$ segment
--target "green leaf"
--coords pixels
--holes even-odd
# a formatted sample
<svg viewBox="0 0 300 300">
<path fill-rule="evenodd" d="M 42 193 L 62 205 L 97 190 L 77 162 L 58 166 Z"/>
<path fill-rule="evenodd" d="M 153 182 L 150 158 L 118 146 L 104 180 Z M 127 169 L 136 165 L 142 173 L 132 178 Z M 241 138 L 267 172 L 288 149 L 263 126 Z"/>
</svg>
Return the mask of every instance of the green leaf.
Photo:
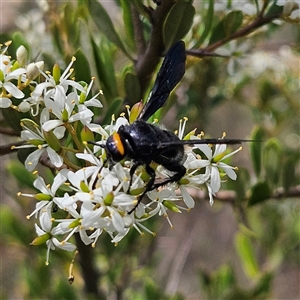
<svg viewBox="0 0 300 300">
<path fill-rule="evenodd" d="M 283 11 L 284 6 L 279 6 L 275 3 L 277 3 L 277 0 L 274 0 L 272 4 L 269 9 L 264 16 L 264 17 L 268 17 L 273 16 L 279 14 L 281 14 Z"/>
<path fill-rule="evenodd" d="M 295 170 L 296 162 L 297 159 L 294 157 L 289 157 L 285 163 L 283 165 L 283 186 L 285 191 L 287 192 L 291 186 L 293 186 L 296 176 Z"/>
<path fill-rule="evenodd" d="M 249 199 L 248 206 L 252 206 L 262 202 L 270 198 L 271 196 L 271 190 L 267 182 L 265 181 L 263 182 L 259 182 L 253 186 L 251 191 L 251 195 Z"/>
<path fill-rule="evenodd" d="M 252 244 L 250 238 L 241 232 L 238 232 L 235 237 L 235 247 L 241 261 L 244 271 L 248 277 L 252 278 L 256 277 L 259 273 L 259 266 L 257 262 Z"/>
<path fill-rule="evenodd" d="M 282 147 L 279 140 L 275 138 L 270 138 L 272 139 L 269 139 L 267 144 L 263 152 L 263 164 L 266 172 L 267 180 L 271 185 L 278 185 L 282 168 L 282 163 L 281 159 L 282 155 Z"/>
<path fill-rule="evenodd" d="M 89 83 L 91 80 L 91 72 L 88 59 L 87 58 L 81 49 L 79 49 L 75 52 L 74 56 L 76 57 L 76 60 L 73 65 L 74 67 L 76 79 L 77 82 L 82 81 Z"/>
<path fill-rule="evenodd" d="M 25 115 L 20 113 L 14 109 L 10 108 L 6 108 L 8 109 L 2 109 L 2 114 L 5 120 L 10 127 L 17 132 L 20 132 L 22 129 L 20 125 L 21 116 L 22 118 Z"/>
<path fill-rule="evenodd" d="M 139 81 L 136 75 L 130 72 L 127 72 L 125 76 L 125 85 L 126 97 L 130 99 L 130 103 L 135 103 L 141 100 L 141 90 Z"/>
<path fill-rule="evenodd" d="M 209 34 L 211 30 L 213 24 L 214 14 L 214 0 L 210 0 L 206 16 L 204 18 L 204 30 L 200 38 L 194 46 L 194 48 L 198 48 L 204 41 Z"/>
<path fill-rule="evenodd" d="M 118 115 L 120 111 L 121 107 L 123 103 L 123 100 L 119 98 L 117 99 L 115 99 L 110 105 L 107 111 L 103 120 L 102 124 L 110 124 L 111 122 L 112 115 Z"/>
<path fill-rule="evenodd" d="M 191 27 L 193 22 L 193 18 L 195 13 L 195 9 L 189 2 L 179 1 L 173 6 L 168 14 L 164 23 L 163 30 L 163 37 L 166 48 L 168 48 L 172 45 L 177 41 L 181 39 L 187 34 Z"/>
<path fill-rule="evenodd" d="M 115 75 L 114 68 L 111 51 L 104 40 L 99 47 L 97 45 L 94 40 L 92 34 L 90 37 L 95 65 L 98 78 L 101 84 L 101 88 L 103 89 L 103 93 L 108 102 L 117 97 L 118 93 L 117 85 Z"/>
<path fill-rule="evenodd" d="M 35 176 L 26 169 L 20 162 L 16 161 L 10 161 L 7 167 L 8 172 L 14 176 L 20 185 L 25 186 L 32 188 L 33 188 L 33 183 L 36 178 L 36 176 Z"/>
<path fill-rule="evenodd" d="M 252 160 L 253 165 L 256 176 L 259 178 L 261 171 L 262 160 L 261 156 L 263 144 L 262 142 L 264 138 L 264 132 L 262 128 L 260 127 L 256 127 L 253 131 L 251 138 L 255 142 L 250 143 L 250 148 Z"/>
<path fill-rule="evenodd" d="M 125 0 L 120 0 L 120 3 L 122 7 L 123 15 L 123 23 L 125 27 L 125 31 L 126 33 L 127 39 L 132 48 L 135 48 L 135 41 L 134 30 L 134 26 L 132 18 L 132 12 L 131 5 L 132 5 L 131 1 Z"/>
<path fill-rule="evenodd" d="M 90 14 L 99 30 L 113 43 L 124 52 L 125 55 L 132 59 L 130 54 L 127 51 L 121 39 L 117 33 L 111 20 L 108 14 L 104 8 L 100 3 L 100 2 L 93 0 L 88 0 L 88 3 Z"/>
<path fill-rule="evenodd" d="M 229 38 L 231 34 L 232 34 L 237 31 L 237 29 L 241 26 L 243 19 L 243 13 L 240 11 L 232 11 L 223 18 L 216 26 L 213 31 L 212 35 L 210 39 L 209 44 L 210 45 L 221 40 Z"/>
</svg>

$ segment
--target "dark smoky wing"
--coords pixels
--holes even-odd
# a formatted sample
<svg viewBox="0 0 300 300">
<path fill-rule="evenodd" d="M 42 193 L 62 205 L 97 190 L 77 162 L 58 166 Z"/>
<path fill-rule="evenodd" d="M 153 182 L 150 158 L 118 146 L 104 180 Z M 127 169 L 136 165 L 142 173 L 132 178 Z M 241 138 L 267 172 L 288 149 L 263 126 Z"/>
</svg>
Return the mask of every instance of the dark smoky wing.
<svg viewBox="0 0 300 300">
<path fill-rule="evenodd" d="M 200 139 L 198 140 L 181 140 L 169 142 L 164 143 L 164 142 L 158 144 L 157 148 L 160 149 L 162 149 L 167 148 L 171 146 L 182 145 L 188 145 L 207 144 L 229 144 L 233 145 L 236 144 L 240 144 L 244 142 L 257 142 L 253 140 L 239 139 Z"/>
<path fill-rule="evenodd" d="M 138 119 L 146 121 L 160 108 L 163 106 L 168 97 L 170 93 L 179 82 L 182 78 L 185 72 L 185 62 L 186 58 L 185 49 L 185 45 L 183 41 L 177 42 L 170 48 L 165 57 L 154 84 L 154 86 L 145 105 L 138 118 Z"/>
</svg>

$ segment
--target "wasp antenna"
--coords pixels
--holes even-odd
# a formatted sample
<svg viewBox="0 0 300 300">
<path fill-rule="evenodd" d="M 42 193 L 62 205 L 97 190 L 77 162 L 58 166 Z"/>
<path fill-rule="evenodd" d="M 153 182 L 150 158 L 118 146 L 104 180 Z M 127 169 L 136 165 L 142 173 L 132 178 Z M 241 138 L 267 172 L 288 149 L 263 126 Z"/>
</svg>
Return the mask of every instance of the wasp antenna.
<svg viewBox="0 0 300 300">
<path fill-rule="evenodd" d="M 100 144 L 97 142 L 91 141 L 87 141 L 88 144 L 92 144 L 98 146 L 102 148 L 105 148 L 105 144 Z"/>
</svg>

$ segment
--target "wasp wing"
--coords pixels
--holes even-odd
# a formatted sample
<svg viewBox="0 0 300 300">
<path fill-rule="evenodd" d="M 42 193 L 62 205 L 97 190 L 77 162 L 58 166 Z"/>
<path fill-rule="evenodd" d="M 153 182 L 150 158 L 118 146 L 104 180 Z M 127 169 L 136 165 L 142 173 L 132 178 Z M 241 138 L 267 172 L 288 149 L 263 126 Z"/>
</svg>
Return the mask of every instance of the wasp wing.
<svg viewBox="0 0 300 300">
<path fill-rule="evenodd" d="M 165 57 L 154 84 L 153 88 L 143 109 L 138 117 L 138 119 L 146 121 L 160 108 L 163 106 L 168 97 L 170 93 L 179 82 L 182 78 L 185 72 L 185 62 L 186 58 L 185 49 L 185 45 L 183 41 L 177 42 L 170 48 Z"/>
<path fill-rule="evenodd" d="M 188 145 L 207 144 L 240 144 L 243 142 L 257 142 L 253 140 L 241 139 L 216 139 L 212 138 L 210 139 L 203 139 L 185 140 L 181 140 L 169 142 L 163 142 L 158 144 L 157 149 L 162 149 L 167 148 L 178 145 Z"/>
</svg>

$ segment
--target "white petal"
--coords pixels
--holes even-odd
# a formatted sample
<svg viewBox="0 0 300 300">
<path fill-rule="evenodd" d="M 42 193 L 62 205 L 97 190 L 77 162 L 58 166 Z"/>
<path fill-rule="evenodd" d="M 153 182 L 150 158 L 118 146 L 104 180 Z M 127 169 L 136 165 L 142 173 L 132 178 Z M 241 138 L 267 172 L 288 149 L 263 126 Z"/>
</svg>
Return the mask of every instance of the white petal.
<svg viewBox="0 0 300 300">
<path fill-rule="evenodd" d="M 62 157 L 57 154 L 52 148 L 48 147 L 47 148 L 46 147 L 47 151 L 49 157 L 52 164 L 58 168 L 62 166 L 63 165 L 63 161 Z"/>
<path fill-rule="evenodd" d="M 113 225 L 118 232 L 123 233 L 125 229 L 125 225 L 123 219 L 118 212 L 114 210 L 110 207 L 107 207 L 107 208 L 110 212 L 112 220 Z"/>
<path fill-rule="evenodd" d="M 235 180 L 236 180 L 237 176 L 234 170 L 235 168 L 224 163 L 221 163 L 221 162 L 217 165 L 224 170 L 230 179 Z"/>
<path fill-rule="evenodd" d="M 18 89 L 15 85 L 10 82 L 5 82 L 3 85 L 3 86 L 5 89 L 7 91 L 14 97 L 18 99 L 20 99 L 24 97 L 26 95 L 23 92 Z"/>
<path fill-rule="evenodd" d="M 29 155 L 25 161 L 25 166 L 27 170 L 31 172 L 32 171 L 34 170 L 39 161 L 39 159 L 45 150 L 45 148 L 43 148 L 35 151 L 30 154 Z"/>
<path fill-rule="evenodd" d="M 217 167 L 212 167 L 211 170 L 211 184 L 212 192 L 215 193 L 219 191 L 221 185 L 221 181 L 219 171 Z"/>
<path fill-rule="evenodd" d="M 50 131 L 55 128 L 59 126 L 63 125 L 63 121 L 59 120 L 50 120 L 46 122 L 42 125 L 43 130 L 48 131 Z"/>
<path fill-rule="evenodd" d="M 183 197 L 183 199 L 185 203 L 188 208 L 193 208 L 195 206 L 195 202 L 194 200 L 187 191 L 185 187 L 181 185 L 180 186 L 179 185 L 180 189 L 180 190 Z"/>
<path fill-rule="evenodd" d="M 0 98 L 0 108 L 7 108 L 11 106 L 12 102 L 9 98 Z"/>
<path fill-rule="evenodd" d="M 47 187 L 43 178 L 39 176 L 34 182 L 33 184 L 35 188 L 36 188 L 42 192 L 42 193 L 47 195 L 51 195 L 51 193 L 49 189 Z"/>
<path fill-rule="evenodd" d="M 53 181 L 51 188 L 52 193 L 55 194 L 58 188 L 64 184 L 67 179 L 67 177 L 69 170 L 65 169 L 63 169 L 56 175 Z"/>
<path fill-rule="evenodd" d="M 212 151 L 211 147 L 210 147 L 206 144 L 202 144 L 195 146 L 201 151 L 204 153 L 208 160 L 211 160 L 212 158 Z"/>
</svg>

